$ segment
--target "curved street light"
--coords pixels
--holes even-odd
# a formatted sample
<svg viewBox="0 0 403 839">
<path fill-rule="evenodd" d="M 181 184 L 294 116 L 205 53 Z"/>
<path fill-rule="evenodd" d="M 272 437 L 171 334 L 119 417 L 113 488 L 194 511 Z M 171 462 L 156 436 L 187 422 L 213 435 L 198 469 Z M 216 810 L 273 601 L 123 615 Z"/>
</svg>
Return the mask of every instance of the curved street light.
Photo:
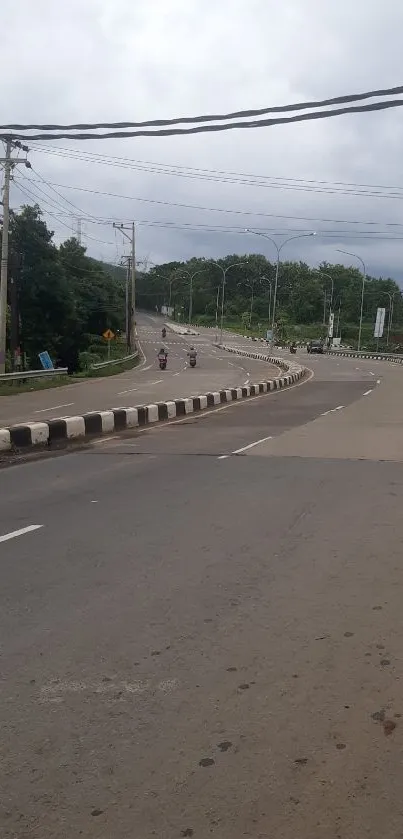
<svg viewBox="0 0 403 839">
<path fill-rule="evenodd" d="M 188 277 L 190 282 L 189 291 L 189 311 L 188 313 L 189 323 L 190 325 L 192 320 L 193 298 L 193 281 L 195 277 L 199 274 L 204 272 L 206 268 L 199 269 L 192 273 L 189 272 L 178 267 L 177 272 Z"/>
<path fill-rule="evenodd" d="M 261 276 L 260 274 L 260 280 L 264 280 L 268 282 L 270 291 L 269 294 L 269 305 L 268 322 L 270 323 L 271 318 L 271 314 L 272 294 L 272 280 L 267 277 L 267 276 L 262 274 Z"/>
<path fill-rule="evenodd" d="M 362 324 L 363 316 L 364 295 L 366 276 L 366 269 L 365 264 L 361 257 L 354 253 L 345 251 L 340 249 L 335 249 L 339 252 L 353 257 L 357 259 L 361 263 L 362 267 L 362 283 L 361 298 L 360 319 L 359 324 L 358 347 L 358 351 L 360 351 L 361 343 Z"/>
<path fill-rule="evenodd" d="M 223 335 L 223 328 L 224 308 L 225 290 L 226 276 L 229 270 L 235 267 L 243 266 L 248 264 L 247 262 L 243 262 L 233 263 L 228 266 L 224 268 L 217 262 L 213 260 L 209 260 L 210 264 L 212 264 L 219 268 L 222 272 L 223 277 L 222 281 L 221 306 L 220 333 L 220 342 L 222 345 Z M 218 293 L 217 296 L 216 319 L 216 327 L 218 322 Z"/>
<path fill-rule="evenodd" d="M 277 258 L 275 278 L 273 301 L 272 316 L 271 328 L 272 334 L 272 343 L 274 336 L 275 318 L 277 299 L 278 281 L 280 261 L 280 253 L 284 246 L 293 240 L 302 238 L 315 236 L 317 232 L 312 232 L 300 234 L 288 238 L 279 246 L 273 238 L 266 234 L 249 229 L 245 229 L 245 232 L 260 236 L 270 241 L 275 246 L 277 253 Z"/>
</svg>

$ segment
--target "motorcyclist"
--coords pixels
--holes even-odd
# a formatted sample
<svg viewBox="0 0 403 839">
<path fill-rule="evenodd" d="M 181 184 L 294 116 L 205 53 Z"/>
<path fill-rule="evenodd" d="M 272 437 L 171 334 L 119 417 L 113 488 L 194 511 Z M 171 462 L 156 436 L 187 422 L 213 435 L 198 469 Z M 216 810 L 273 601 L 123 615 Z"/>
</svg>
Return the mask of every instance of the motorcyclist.
<svg viewBox="0 0 403 839">
<path fill-rule="evenodd" d="M 158 358 L 159 360 L 164 359 L 166 362 L 168 354 L 164 347 L 161 347 L 158 353 Z"/>
<path fill-rule="evenodd" d="M 195 350 L 193 346 L 191 346 L 187 354 L 188 355 L 190 359 L 196 359 L 197 355 L 197 351 Z"/>
<path fill-rule="evenodd" d="M 165 338 L 166 336 L 166 329 L 164 326 L 162 329 L 162 337 Z"/>
</svg>

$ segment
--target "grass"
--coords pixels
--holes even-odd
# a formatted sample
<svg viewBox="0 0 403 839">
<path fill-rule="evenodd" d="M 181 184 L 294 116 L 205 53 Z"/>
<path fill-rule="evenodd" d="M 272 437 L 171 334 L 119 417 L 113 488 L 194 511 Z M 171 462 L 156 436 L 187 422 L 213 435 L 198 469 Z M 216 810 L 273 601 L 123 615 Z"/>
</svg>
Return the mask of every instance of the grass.
<svg viewBox="0 0 403 839">
<path fill-rule="evenodd" d="M 28 379 L 24 381 L 10 382 L 0 382 L 0 397 L 18 395 L 25 392 L 33 392 L 66 386 L 72 383 L 94 378 L 109 377 L 124 372 L 137 366 L 140 360 L 139 355 L 137 358 L 114 365 L 110 368 L 102 368 L 98 370 L 90 370 L 80 373 L 60 377 L 56 379 L 37 379 L 39 380 Z"/>
</svg>

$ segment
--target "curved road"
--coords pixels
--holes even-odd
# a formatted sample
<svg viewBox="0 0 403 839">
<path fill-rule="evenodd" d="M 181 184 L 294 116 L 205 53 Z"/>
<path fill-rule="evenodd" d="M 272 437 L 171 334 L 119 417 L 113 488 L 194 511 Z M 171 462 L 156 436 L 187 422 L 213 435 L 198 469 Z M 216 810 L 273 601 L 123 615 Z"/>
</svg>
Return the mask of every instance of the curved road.
<svg viewBox="0 0 403 839">
<path fill-rule="evenodd" d="M 55 417 L 80 415 L 86 412 L 133 406 L 171 399 L 194 396 L 213 390 L 234 387 L 276 375 L 278 369 L 266 363 L 230 356 L 214 347 L 215 332 L 208 330 L 200 330 L 201 335 L 193 337 L 181 336 L 168 330 L 166 339 L 162 342 L 161 331 L 164 321 L 159 317 L 140 313 L 137 321 L 138 335 L 145 358 L 138 367 L 116 376 L 88 379 L 61 387 L 0 397 L 0 427 L 21 422 L 33 422 Z M 164 372 L 159 369 L 157 353 L 162 344 L 168 349 L 168 366 Z M 197 367 L 191 370 L 188 365 L 187 352 L 192 342 L 198 351 Z"/>
<path fill-rule="evenodd" d="M 0 693 L 2 774 L 1 838 L 66 839 L 81 835 L 101 839 L 206 837 L 300 839 L 396 839 L 402 833 L 402 783 L 403 707 L 401 695 L 403 490 L 403 370 L 389 363 L 326 357 L 308 357 L 314 377 L 289 389 L 95 444 L 80 451 L 12 467 L 1 474 L 6 487 L 0 506 L 2 689 Z"/>
</svg>

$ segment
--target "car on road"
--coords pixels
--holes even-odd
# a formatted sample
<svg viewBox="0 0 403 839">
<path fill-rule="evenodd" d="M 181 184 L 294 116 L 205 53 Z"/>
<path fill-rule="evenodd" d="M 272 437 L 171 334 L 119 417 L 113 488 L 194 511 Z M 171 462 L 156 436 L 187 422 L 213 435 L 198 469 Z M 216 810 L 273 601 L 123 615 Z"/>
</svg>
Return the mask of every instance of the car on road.
<svg viewBox="0 0 403 839">
<path fill-rule="evenodd" d="M 312 340 L 308 342 L 307 347 L 307 352 L 310 353 L 318 353 L 322 354 L 324 350 L 324 344 L 322 340 Z"/>
</svg>

